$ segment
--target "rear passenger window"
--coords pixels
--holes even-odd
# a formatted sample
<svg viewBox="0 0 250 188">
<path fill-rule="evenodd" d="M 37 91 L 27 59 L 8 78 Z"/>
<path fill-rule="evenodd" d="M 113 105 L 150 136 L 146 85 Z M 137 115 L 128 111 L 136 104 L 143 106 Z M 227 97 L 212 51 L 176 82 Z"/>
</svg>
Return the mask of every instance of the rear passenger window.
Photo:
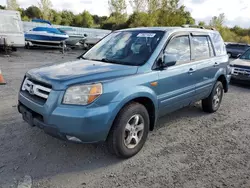
<svg viewBox="0 0 250 188">
<path fill-rule="evenodd" d="M 214 33 L 210 33 L 210 37 L 212 38 L 212 42 L 213 42 L 216 54 L 216 56 L 224 55 L 228 54 L 227 53 L 226 49 L 225 44 L 221 36 L 218 32 L 212 32 Z"/>
<path fill-rule="evenodd" d="M 209 46 L 210 53 L 210 57 L 214 57 L 215 55 L 213 47 L 211 41 L 209 37 L 207 37 Z"/>
<path fill-rule="evenodd" d="M 195 59 L 205 59 L 210 57 L 210 51 L 208 42 L 207 37 L 208 36 L 195 36 L 193 37 L 192 38 L 193 42 L 194 54 Z"/>
<path fill-rule="evenodd" d="M 177 65 L 179 64 L 183 64 L 189 62 L 190 62 L 191 58 L 191 50 L 190 45 L 189 36 L 178 36 L 180 37 L 176 37 L 170 41 L 166 48 L 164 52 L 166 54 L 171 54 L 176 56 L 177 60 Z"/>
</svg>

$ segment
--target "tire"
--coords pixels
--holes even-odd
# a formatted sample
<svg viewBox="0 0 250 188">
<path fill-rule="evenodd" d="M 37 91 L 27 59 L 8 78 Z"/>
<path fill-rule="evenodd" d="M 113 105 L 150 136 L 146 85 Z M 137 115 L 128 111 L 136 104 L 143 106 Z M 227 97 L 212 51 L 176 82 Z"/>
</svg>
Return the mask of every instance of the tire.
<svg viewBox="0 0 250 188">
<path fill-rule="evenodd" d="M 213 113 L 217 111 L 220 107 L 222 100 L 224 91 L 223 84 L 219 81 L 217 81 L 211 93 L 207 99 L 202 100 L 202 107 L 204 112 Z"/>
<path fill-rule="evenodd" d="M 115 155 L 120 158 L 129 158 L 137 154 L 142 148 L 146 141 L 148 135 L 149 129 L 149 115 L 147 110 L 143 105 L 134 102 L 129 104 L 122 109 L 117 116 L 111 129 L 107 141 L 108 147 L 111 153 Z M 140 131 L 137 131 L 141 128 L 143 124 L 144 129 Z M 136 137 L 138 138 L 136 143 Z M 137 125 L 135 125 L 136 123 L 137 121 Z"/>
</svg>

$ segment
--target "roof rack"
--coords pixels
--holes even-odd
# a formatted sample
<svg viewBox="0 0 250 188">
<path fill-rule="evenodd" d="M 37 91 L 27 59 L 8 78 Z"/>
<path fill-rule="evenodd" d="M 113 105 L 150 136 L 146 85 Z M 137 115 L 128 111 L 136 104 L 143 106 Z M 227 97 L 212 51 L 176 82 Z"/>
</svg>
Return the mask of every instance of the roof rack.
<svg viewBox="0 0 250 188">
<path fill-rule="evenodd" d="M 207 28 L 203 26 L 196 25 L 192 25 L 187 24 L 180 26 L 186 28 L 197 28 L 204 29 L 217 30 L 215 28 L 211 28 L 207 27 Z"/>
</svg>

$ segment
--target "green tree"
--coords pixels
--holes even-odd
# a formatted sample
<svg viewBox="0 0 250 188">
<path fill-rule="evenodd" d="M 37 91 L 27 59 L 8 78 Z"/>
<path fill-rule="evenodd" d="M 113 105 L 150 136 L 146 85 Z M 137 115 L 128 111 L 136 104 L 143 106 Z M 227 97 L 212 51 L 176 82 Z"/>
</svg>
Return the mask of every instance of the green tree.
<svg viewBox="0 0 250 188">
<path fill-rule="evenodd" d="M 111 13 L 114 13 L 125 14 L 126 12 L 127 7 L 126 2 L 125 0 L 110 0 L 108 1 L 109 5 L 109 8 Z"/>
<path fill-rule="evenodd" d="M 94 20 L 92 16 L 88 11 L 84 11 L 83 13 L 77 15 L 74 20 L 74 26 L 77 26 L 89 28 L 89 27 L 93 26 L 94 22 Z"/>
<path fill-rule="evenodd" d="M 42 14 L 40 9 L 36 6 L 32 6 L 28 7 L 25 11 L 25 15 L 30 18 L 32 19 L 35 18 L 40 18 Z"/>
<path fill-rule="evenodd" d="M 160 1 L 158 0 L 147 0 L 147 7 L 149 14 L 154 14 L 160 7 Z"/>
<path fill-rule="evenodd" d="M 126 27 L 127 16 L 126 11 L 127 7 L 126 4 L 126 0 L 110 0 L 108 1 L 109 5 L 109 8 L 111 13 L 108 19 L 102 24 L 102 28 L 115 30 L 116 29 L 120 29 Z"/>
<path fill-rule="evenodd" d="M 6 7 L 1 5 L 0 4 L 0 9 L 4 10 L 5 8 L 6 10 Z"/>
<path fill-rule="evenodd" d="M 178 8 L 176 3 L 178 3 L 178 1 L 174 1 L 167 6 L 169 7 L 165 7 L 167 4 L 162 8 L 158 10 L 159 12 L 157 16 L 158 16 L 157 23 L 161 26 L 178 26 L 186 24 L 190 24 L 191 25 L 195 24 L 195 20 L 194 20 L 189 12 L 185 10 L 185 6 L 182 6 Z"/>
<path fill-rule="evenodd" d="M 202 21 L 201 20 L 198 24 L 198 26 L 203 27 L 207 26 L 206 25 L 206 23 Z"/>
<path fill-rule="evenodd" d="M 73 22 L 75 15 L 74 16 L 73 12 L 65 10 L 64 9 L 61 13 L 61 20 L 62 18 L 61 23 L 63 25 L 67 25 L 68 26 L 73 24 Z"/>
<path fill-rule="evenodd" d="M 25 15 L 25 16 L 22 17 L 22 21 L 30 21 L 30 18 L 29 17 Z"/>
<path fill-rule="evenodd" d="M 127 26 L 127 18 L 126 14 L 114 13 L 116 12 L 112 13 L 111 14 L 108 18 L 102 25 L 101 27 L 104 29 L 109 29 L 113 30 L 126 28 Z"/>
<path fill-rule="evenodd" d="M 52 2 L 49 0 L 40 0 L 39 7 L 42 13 L 42 18 L 46 20 L 47 20 L 49 19 L 52 6 Z"/>
<path fill-rule="evenodd" d="M 50 19 L 50 20 L 53 24 L 60 25 L 62 20 L 61 13 L 62 12 L 58 12 L 53 9 L 52 9 L 50 13 L 51 14 Z"/>
<path fill-rule="evenodd" d="M 222 27 L 225 21 L 225 14 L 223 13 L 221 14 L 217 17 L 217 16 L 212 17 L 212 19 L 210 21 L 209 26 L 213 27 L 218 28 L 218 29 Z"/>
<path fill-rule="evenodd" d="M 132 7 L 134 12 L 141 12 L 145 11 L 146 0 L 130 0 L 129 2 L 131 6 Z"/>
<path fill-rule="evenodd" d="M 152 19 L 151 19 L 149 14 L 145 12 L 134 12 L 129 18 L 127 22 L 128 27 L 142 27 L 153 26 L 153 24 Z"/>
<path fill-rule="evenodd" d="M 101 16 L 101 17 L 97 15 L 92 15 L 93 19 L 94 19 L 94 23 L 97 25 L 101 25 L 104 21 L 106 21 L 108 17 L 106 16 Z"/>
<path fill-rule="evenodd" d="M 18 5 L 17 0 L 7 0 L 7 9 L 10 10 L 18 10 L 19 6 L 19 3 Z"/>
<path fill-rule="evenodd" d="M 184 22 L 181 24 L 187 24 L 194 25 L 195 23 L 195 19 L 192 17 L 190 12 L 185 10 L 185 6 L 183 5 L 177 10 L 177 14 L 178 12 L 181 16 L 182 17 L 184 18 Z"/>
</svg>

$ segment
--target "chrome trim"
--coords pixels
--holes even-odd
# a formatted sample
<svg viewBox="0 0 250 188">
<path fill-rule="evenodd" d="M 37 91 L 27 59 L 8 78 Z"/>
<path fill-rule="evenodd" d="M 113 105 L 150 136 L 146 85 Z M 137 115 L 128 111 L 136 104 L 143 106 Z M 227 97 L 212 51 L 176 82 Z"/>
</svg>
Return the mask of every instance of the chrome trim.
<svg viewBox="0 0 250 188">
<path fill-rule="evenodd" d="M 51 90 L 50 88 L 47 88 L 43 86 L 36 84 L 35 84 L 27 78 L 26 78 L 23 83 L 22 87 L 22 91 L 26 91 L 29 92 L 30 95 L 35 95 L 45 99 L 47 99 Z M 49 94 L 44 94 L 43 92 L 47 93 Z"/>
<path fill-rule="evenodd" d="M 233 67 L 232 70 L 232 74 L 235 75 L 239 75 L 239 74 L 243 75 L 250 76 L 250 69 L 239 68 L 237 67 Z"/>
</svg>

